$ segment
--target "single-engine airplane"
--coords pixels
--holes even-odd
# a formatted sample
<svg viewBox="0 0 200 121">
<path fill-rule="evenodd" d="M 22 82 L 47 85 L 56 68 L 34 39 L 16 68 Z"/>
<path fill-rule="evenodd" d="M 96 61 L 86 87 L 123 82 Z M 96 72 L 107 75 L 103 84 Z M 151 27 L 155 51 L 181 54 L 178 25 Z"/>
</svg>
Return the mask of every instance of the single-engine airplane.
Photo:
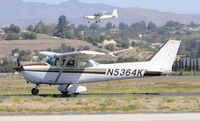
<svg viewBox="0 0 200 121">
<path fill-rule="evenodd" d="M 88 23 L 90 23 L 90 21 L 95 21 L 97 24 L 99 21 L 99 24 L 101 20 L 109 19 L 118 18 L 117 8 L 116 10 L 115 8 L 115 11 L 114 9 L 112 15 L 103 15 L 107 12 L 104 11 L 93 15 L 85 16 L 84 18 L 88 20 Z"/>
<path fill-rule="evenodd" d="M 138 78 L 146 76 L 160 76 L 164 74 L 172 72 L 172 66 L 179 48 L 181 41 L 173 40 L 168 40 L 150 60 L 145 62 L 132 62 L 126 63 L 104 64 L 100 64 L 91 59 L 97 55 L 105 55 L 102 53 L 91 51 L 78 51 L 66 53 L 59 53 L 47 52 L 43 51 L 39 53 L 49 57 L 45 62 L 41 63 L 36 63 L 21 65 L 18 59 L 18 66 L 14 68 L 16 70 L 22 73 L 23 76 L 26 81 L 31 83 L 36 84 L 36 87 L 32 89 L 32 95 L 38 95 L 39 91 L 38 88 L 40 84 L 59 85 L 58 89 L 61 93 L 66 94 L 69 92 L 73 94 L 78 94 L 87 91 L 87 88 L 82 86 L 77 86 L 77 83 L 81 83 L 96 82 L 103 81 L 116 80 L 132 78 Z"/>
</svg>

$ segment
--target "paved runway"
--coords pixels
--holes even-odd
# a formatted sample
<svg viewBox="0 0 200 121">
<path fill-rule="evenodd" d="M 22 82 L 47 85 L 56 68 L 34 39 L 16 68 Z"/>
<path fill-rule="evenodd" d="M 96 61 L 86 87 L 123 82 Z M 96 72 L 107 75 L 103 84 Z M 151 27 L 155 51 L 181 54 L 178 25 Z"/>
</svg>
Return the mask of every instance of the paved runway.
<svg viewBox="0 0 200 121">
<path fill-rule="evenodd" d="M 176 96 L 200 96 L 200 93 L 104 93 L 96 94 L 92 93 L 94 94 L 81 94 L 75 97 L 81 98 L 90 97 L 98 96 L 96 97 L 116 97 L 131 96 L 173 96 L 171 97 Z M 22 97 L 31 98 L 35 97 L 30 94 L 17 94 L 15 95 L 0 95 L 0 99 L 8 99 L 12 97 Z M 37 95 L 41 97 L 46 97 L 61 98 L 70 98 L 72 97 L 73 99 L 73 96 L 69 94 L 70 95 L 54 94 L 39 94 L 41 95 Z"/>
<path fill-rule="evenodd" d="M 200 121 L 200 113 L 182 113 L 178 114 L 117 114 L 99 115 L 61 115 L 43 116 L 0 116 L 0 121 L 45 121 L 43 120 L 51 121 Z"/>
</svg>

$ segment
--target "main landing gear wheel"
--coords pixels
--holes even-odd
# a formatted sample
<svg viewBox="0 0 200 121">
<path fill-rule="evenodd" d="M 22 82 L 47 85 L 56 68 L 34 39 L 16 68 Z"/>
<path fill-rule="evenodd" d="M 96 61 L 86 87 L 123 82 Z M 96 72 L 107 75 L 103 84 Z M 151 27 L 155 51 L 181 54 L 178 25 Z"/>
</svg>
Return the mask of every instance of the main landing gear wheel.
<svg viewBox="0 0 200 121">
<path fill-rule="evenodd" d="M 76 96 L 80 94 L 81 93 L 74 93 L 75 96 L 76 94 Z"/>
<path fill-rule="evenodd" d="M 67 95 L 69 93 L 67 92 L 62 92 L 61 91 L 62 95 Z"/>
<path fill-rule="evenodd" d="M 79 95 L 81 93 L 72 93 L 72 96 L 75 97 Z"/>
<path fill-rule="evenodd" d="M 37 88 L 33 88 L 31 91 L 32 95 L 38 95 L 39 94 L 39 90 Z"/>
</svg>

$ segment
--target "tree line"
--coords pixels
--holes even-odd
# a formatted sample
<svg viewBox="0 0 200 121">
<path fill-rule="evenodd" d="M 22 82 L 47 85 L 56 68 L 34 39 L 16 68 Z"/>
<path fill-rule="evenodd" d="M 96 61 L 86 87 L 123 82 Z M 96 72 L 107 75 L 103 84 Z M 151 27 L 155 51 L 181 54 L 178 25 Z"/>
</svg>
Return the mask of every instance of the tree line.
<svg viewBox="0 0 200 121">
<path fill-rule="evenodd" d="M 36 39 L 37 38 L 36 33 L 32 32 L 21 32 L 21 28 L 19 26 L 12 24 L 11 23 L 10 27 L 4 27 L 3 29 L 5 33 L 5 34 L 2 38 L 6 40 L 19 40 L 21 36 L 22 39 Z"/>
<path fill-rule="evenodd" d="M 200 63 L 200 58 L 194 58 L 191 57 L 187 58 L 183 58 L 179 60 L 177 60 L 174 62 L 172 70 L 175 71 L 182 71 L 180 70 L 185 71 L 200 71 L 200 70 L 199 66 L 200 67 L 199 63 L 200 65 L 199 61 Z"/>
<path fill-rule="evenodd" d="M 169 21 L 165 24 L 161 26 L 157 26 L 155 23 L 151 22 L 147 23 L 143 21 L 137 22 L 130 25 L 126 24 L 122 22 L 117 25 L 117 26 L 109 22 L 104 26 L 98 26 L 100 25 L 94 23 L 88 26 L 86 25 L 80 25 L 76 26 L 72 24 L 70 24 L 66 17 L 62 15 L 62 16 L 59 17 L 58 22 L 56 25 L 45 25 L 41 20 L 34 28 L 33 25 L 29 25 L 28 30 L 33 32 L 51 35 L 52 36 L 56 36 L 65 39 L 77 39 L 89 42 L 95 46 L 98 46 L 98 43 L 102 43 L 105 39 L 109 40 L 114 39 L 117 43 L 117 47 L 120 48 L 129 48 L 129 46 L 137 46 L 141 44 L 131 43 L 129 42 L 132 40 L 137 40 L 144 41 L 149 43 L 153 43 L 158 42 L 162 43 L 170 38 L 180 40 L 182 40 L 181 48 L 178 53 L 183 55 L 190 56 L 200 56 L 200 31 L 200 27 L 199 25 L 192 22 L 188 25 L 182 24 L 178 22 L 173 21 Z M 113 49 L 113 45 L 110 45 L 105 48 L 111 50 L 115 50 Z M 195 29 L 199 30 L 195 31 L 189 29 Z"/>
<path fill-rule="evenodd" d="M 76 26 L 74 24 L 70 24 L 66 16 L 62 15 L 58 18 L 58 23 L 49 25 L 45 24 L 43 21 L 39 21 L 36 25 L 30 25 L 25 29 L 29 32 L 25 32 L 20 33 L 20 27 L 15 25 L 8 27 L 3 28 L 6 34 L 4 39 L 8 40 L 25 39 L 37 39 L 37 33 L 43 34 L 47 34 L 53 36 L 59 37 L 65 39 L 77 39 L 89 42 L 95 46 L 98 46 L 98 43 L 102 43 L 105 39 L 109 40 L 114 39 L 117 43 L 116 47 L 121 48 L 129 48 L 129 46 L 137 46 L 141 44 L 131 43 L 129 41 L 135 40 L 146 41 L 144 42 L 153 43 L 158 42 L 162 43 L 170 38 L 180 40 L 182 40 L 181 49 L 179 50 L 179 54 L 189 56 L 200 56 L 200 26 L 192 22 L 187 25 L 177 22 L 173 21 L 169 21 L 165 23 L 165 24 L 161 26 L 157 26 L 155 23 L 151 22 L 146 23 L 145 21 L 140 21 L 129 25 L 122 22 L 117 25 L 115 25 L 109 22 L 104 26 L 100 26 L 94 23 L 88 26 L 83 24 Z M 116 46 L 110 45 L 105 49 L 114 50 Z"/>
</svg>

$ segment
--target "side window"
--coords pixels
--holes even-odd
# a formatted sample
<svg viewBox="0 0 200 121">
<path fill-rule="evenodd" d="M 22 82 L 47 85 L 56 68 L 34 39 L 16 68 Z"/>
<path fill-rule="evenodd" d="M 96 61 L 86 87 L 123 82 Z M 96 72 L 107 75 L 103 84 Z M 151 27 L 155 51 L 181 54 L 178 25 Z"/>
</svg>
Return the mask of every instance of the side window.
<svg viewBox="0 0 200 121">
<path fill-rule="evenodd" d="M 66 60 L 61 60 L 60 65 L 60 66 L 64 66 L 62 65 L 64 64 Z"/>
<path fill-rule="evenodd" d="M 59 58 L 56 58 L 55 63 L 54 61 L 54 66 L 59 66 Z"/>
<path fill-rule="evenodd" d="M 93 67 L 93 64 L 88 61 L 79 61 L 79 66 L 80 68 Z"/>
<path fill-rule="evenodd" d="M 76 65 L 77 65 L 75 60 L 69 60 L 65 66 L 66 67 L 76 67 Z M 66 60 L 64 58 L 62 61 L 61 59 L 59 66 L 61 66 L 62 67 Z"/>
<path fill-rule="evenodd" d="M 75 67 L 75 60 L 69 60 L 66 65 L 66 67 Z"/>
</svg>

